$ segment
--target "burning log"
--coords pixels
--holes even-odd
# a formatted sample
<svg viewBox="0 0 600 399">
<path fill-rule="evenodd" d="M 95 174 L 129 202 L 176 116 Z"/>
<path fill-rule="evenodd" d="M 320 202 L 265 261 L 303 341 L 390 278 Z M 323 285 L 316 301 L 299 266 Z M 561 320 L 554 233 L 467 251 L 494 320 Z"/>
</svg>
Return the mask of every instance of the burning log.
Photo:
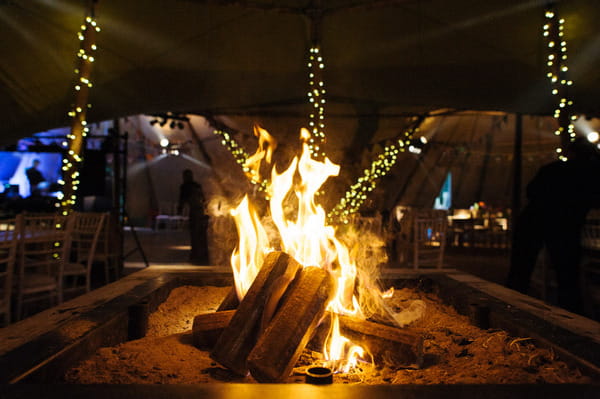
<svg viewBox="0 0 600 399">
<path fill-rule="evenodd" d="M 367 347 L 376 362 L 384 362 L 399 365 L 421 365 L 423 357 L 423 337 L 409 330 L 389 326 L 364 320 L 350 316 L 340 316 L 340 329 L 344 335 L 360 345 Z M 195 316 L 193 328 L 194 345 L 199 348 L 212 348 L 219 337 L 233 316 L 234 311 L 220 311 L 222 312 L 209 313 Z M 330 317 L 326 316 L 315 332 L 308 345 L 310 349 L 319 352 L 323 350 L 323 344 L 331 326 Z"/>
<path fill-rule="evenodd" d="M 201 314 L 194 317 L 192 330 L 193 342 L 194 346 L 202 349 L 213 348 L 224 329 L 227 327 L 236 311 L 234 310 L 227 310 Z"/>
<path fill-rule="evenodd" d="M 368 348 L 376 362 L 385 362 L 397 365 L 411 365 L 415 364 L 420 367 L 423 359 L 422 336 L 408 330 L 389 326 L 348 316 L 339 316 L 341 333 L 353 341 Z M 194 345 L 199 348 L 212 348 L 220 335 L 229 323 L 235 311 L 219 311 L 214 313 L 202 314 L 195 317 L 193 327 L 193 335 Z M 312 350 L 320 352 L 323 348 L 323 344 L 330 329 L 330 317 L 326 316 L 315 332 L 307 347 Z"/>
<path fill-rule="evenodd" d="M 410 365 L 415 364 L 420 367 L 423 360 L 423 339 L 421 335 L 407 330 L 368 321 L 349 316 L 340 316 L 341 333 L 354 342 L 359 342 L 369 348 L 370 351 L 376 361 L 390 362 L 390 364 L 399 365 Z"/>
<path fill-rule="evenodd" d="M 257 342 L 266 309 L 273 306 L 278 301 L 274 292 L 281 292 L 283 286 L 287 286 L 292 280 L 301 266 L 298 262 L 284 252 L 271 252 L 265 259 L 261 268 L 228 325 L 218 339 L 213 350 L 210 355 L 213 359 L 234 372 L 245 376 L 248 370 L 246 361 L 249 353 Z M 268 310 L 269 314 L 274 310 Z"/>
<path fill-rule="evenodd" d="M 359 344 L 366 346 L 377 362 L 389 362 L 400 365 L 416 364 L 420 367 L 422 360 L 422 337 L 409 330 L 392 327 L 348 316 L 340 316 L 340 327 L 343 334 Z M 194 345 L 200 348 L 212 347 L 233 316 L 234 311 L 221 311 L 195 316 L 193 328 Z M 320 352 L 323 348 L 323 343 L 330 329 L 330 317 L 326 316 L 321 325 L 317 328 L 313 338 L 307 346 L 312 350 Z"/>
<path fill-rule="evenodd" d="M 225 297 L 217 309 L 217 312 L 222 311 L 232 310 L 237 308 L 239 305 L 239 301 L 237 293 L 235 286 L 232 286 L 230 290 Z"/>
<path fill-rule="evenodd" d="M 423 359 L 423 339 L 421 335 L 408 330 L 377 323 L 345 315 L 339 315 L 340 329 L 341 334 L 356 343 L 366 347 L 376 362 L 383 362 L 396 365 L 414 365 L 421 366 Z M 319 326 L 308 346 L 311 350 L 320 351 L 331 327 L 331 317 L 326 317 Z"/>
<path fill-rule="evenodd" d="M 307 267 L 302 269 L 297 278 L 289 288 L 282 300 L 281 306 L 249 355 L 248 360 L 248 367 L 252 376 L 259 382 L 276 382 L 281 381 L 288 376 L 312 335 L 324 313 L 327 305 L 334 294 L 335 282 L 329 272 L 318 267 Z"/>
</svg>

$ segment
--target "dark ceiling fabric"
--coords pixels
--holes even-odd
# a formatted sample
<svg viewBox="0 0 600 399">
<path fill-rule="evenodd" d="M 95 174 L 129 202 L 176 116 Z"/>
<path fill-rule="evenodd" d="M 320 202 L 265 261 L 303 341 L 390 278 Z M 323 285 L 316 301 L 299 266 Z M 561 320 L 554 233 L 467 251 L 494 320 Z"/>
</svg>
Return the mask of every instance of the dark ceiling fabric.
<svg viewBox="0 0 600 399">
<path fill-rule="evenodd" d="M 538 0 L 381 0 L 377 1 L 341 0 L 324 2 L 319 40 L 326 65 L 324 77 L 328 100 L 343 117 L 354 117 L 358 109 L 376 109 L 378 115 L 421 112 L 441 108 L 506 111 L 530 114 L 551 114 L 554 104 L 546 77 L 546 50 L 541 36 L 546 2 Z M 306 94 L 308 86 L 306 54 L 311 43 L 310 0 L 246 1 L 158 0 L 98 1 L 96 16 L 102 30 L 97 37 L 99 48 L 94 66 L 88 120 L 92 122 L 141 113 L 152 113 L 168 111 L 238 115 L 300 115 L 308 112 Z M 0 0 L 0 143 L 6 144 L 37 131 L 68 125 L 67 111 L 73 99 L 75 56 L 79 43 L 76 36 L 89 1 Z M 600 79 L 597 66 L 600 49 L 600 9 L 596 0 L 565 0 L 557 2 L 556 9 L 567 21 L 565 28 L 576 110 L 599 115 Z"/>
</svg>

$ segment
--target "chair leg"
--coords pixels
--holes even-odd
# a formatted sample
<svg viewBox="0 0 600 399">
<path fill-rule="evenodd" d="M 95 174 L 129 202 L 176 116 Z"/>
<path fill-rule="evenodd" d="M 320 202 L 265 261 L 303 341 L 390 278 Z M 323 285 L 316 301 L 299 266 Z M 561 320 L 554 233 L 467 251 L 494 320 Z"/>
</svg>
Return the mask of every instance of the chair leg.
<svg viewBox="0 0 600 399">
<path fill-rule="evenodd" d="M 23 316 L 23 295 L 20 291 L 17 297 L 16 317 L 16 320 L 21 320 Z"/>
<path fill-rule="evenodd" d="M 90 292 L 91 288 L 91 267 L 88 267 L 88 270 L 85 276 L 86 282 L 85 280 L 86 286 L 86 292 Z"/>
<path fill-rule="evenodd" d="M 104 264 L 105 282 L 105 284 L 109 284 L 110 280 L 109 269 L 109 265 L 107 260 L 106 258 L 103 262 Z"/>
<path fill-rule="evenodd" d="M 1 326 L 5 326 L 4 327 L 9 325 L 11 321 L 10 312 L 10 308 L 9 306 L 3 314 L 4 324 Z"/>
<path fill-rule="evenodd" d="M 63 302 L 63 286 L 62 282 L 59 282 L 56 292 L 57 303 L 60 304 Z"/>
</svg>

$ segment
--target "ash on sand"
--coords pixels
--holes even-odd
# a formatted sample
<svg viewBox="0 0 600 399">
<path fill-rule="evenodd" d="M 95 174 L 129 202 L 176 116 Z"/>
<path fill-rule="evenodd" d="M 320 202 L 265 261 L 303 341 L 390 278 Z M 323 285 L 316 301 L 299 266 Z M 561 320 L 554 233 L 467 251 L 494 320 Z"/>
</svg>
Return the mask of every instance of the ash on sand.
<svg viewBox="0 0 600 399">
<path fill-rule="evenodd" d="M 480 384 L 591 383 L 591 378 L 582 375 L 579 370 L 570 368 L 550 350 L 537 348 L 528 337 L 512 337 L 502 330 L 483 330 L 471 325 L 466 317 L 458 314 L 454 309 L 443 304 L 434 294 L 421 292 L 415 289 L 404 288 L 395 292 L 388 304 L 397 310 L 406 309 L 415 299 L 423 300 L 426 305 L 424 316 L 406 327 L 423 335 L 426 363 L 422 369 L 398 368 L 391 364 L 370 365 L 366 364 L 348 374 L 335 374 L 333 383 L 402 384 Z M 139 384 L 187 384 L 230 381 L 235 382 L 254 382 L 251 377 L 240 378 L 230 373 L 209 358 L 208 352 L 199 350 L 192 345 L 191 332 L 193 317 L 201 313 L 215 311 L 230 287 L 207 287 L 184 286 L 173 290 L 167 300 L 150 316 L 148 333 L 145 338 L 124 343 L 114 347 L 101 348 L 92 356 L 66 373 L 65 381 L 71 383 Z M 320 354 L 306 350 L 301 357 L 293 375 L 288 378 L 288 382 L 303 382 L 302 369 L 320 361 Z"/>
</svg>

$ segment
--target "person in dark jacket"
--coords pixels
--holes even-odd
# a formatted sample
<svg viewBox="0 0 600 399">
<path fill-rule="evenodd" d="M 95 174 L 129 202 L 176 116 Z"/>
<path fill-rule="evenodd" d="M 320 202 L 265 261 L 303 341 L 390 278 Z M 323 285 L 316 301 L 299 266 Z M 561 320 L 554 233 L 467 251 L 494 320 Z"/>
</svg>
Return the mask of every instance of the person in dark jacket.
<svg viewBox="0 0 600 399">
<path fill-rule="evenodd" d="M 193 172 L 189 169 L 185 169 L 182 174 L 183 182 L 180 187 L 178 206 L 178 213 L 181 214 L 186 206 L 189 210 L 189 224 L 191 249 L 189 259 L 190 263 L 208 265 L 209 261 L 207 238 L 208 216 L 205 212 L 205 197 L 201 185 L 194 180 Z"/>
<path fill-rule="evenodd" d="M 528 293 L 531 276 L 541 249 L 545 247 L 551 265 L 557 274 L 557 305 L 573 312 L 581 312 L 582 308 L 580 287 L 581 235 L 586 215 L 591 208 L 599 206 L 600 192 L 600 159 L 596 147 L 581 136 L 566 148 L 567 161 L 558 160 L 541 167 L 525 190 L 528 201 L 517 220 L 514 232 L 510 268 L 507 282 L 507 286 L 523 293 Z"/>
<path fill-rule="evenodd" d="M 25 172 L 30 186 L 30 191 L 31 195 L 40 195 L 44 187 L 42 187 L 44 182 L 46 182 L 46 180 L 41 172 L 38 168 L 40 164 L 40 159 L 34 159 L 31 167 L 27 168 Z"/>
</svg>

